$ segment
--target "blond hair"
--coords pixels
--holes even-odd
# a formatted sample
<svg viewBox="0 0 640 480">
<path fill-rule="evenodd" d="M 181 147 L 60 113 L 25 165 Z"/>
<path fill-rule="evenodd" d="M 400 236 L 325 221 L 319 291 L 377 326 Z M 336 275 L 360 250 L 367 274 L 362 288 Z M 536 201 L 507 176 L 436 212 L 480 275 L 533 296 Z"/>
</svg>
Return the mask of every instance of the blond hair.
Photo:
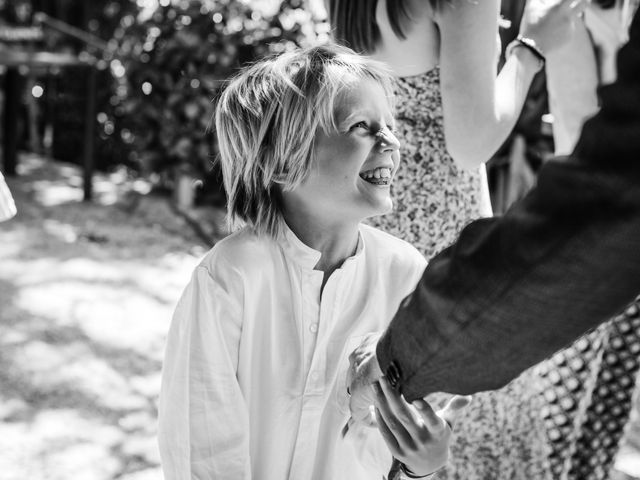
<svg viewBox="0 0 640 480">
<path fill-rule="evenodd" d="M 334 106 L 338 97 L 347 88 L 364 79 L 372 79 L 380 84 L 391 100 L 392 94 L 392 77 L 384 65 L 357 54 L 348 48 L 335 45 L 325 45 L 288 52 L 263 60 L 243 70 L 228 84 L 217 104 L 215 121 L 224 185 L 227 196 L 228 215 L 230 229 L 246 223 L 258 233 L 276 236 L 280 230 L 282 218 L 281 191 L 294 189 L 305 179 L 309 172 L 314 153 L 314 140 L 319 127 L 328 135 L 337 131 Z"/>
</svg>

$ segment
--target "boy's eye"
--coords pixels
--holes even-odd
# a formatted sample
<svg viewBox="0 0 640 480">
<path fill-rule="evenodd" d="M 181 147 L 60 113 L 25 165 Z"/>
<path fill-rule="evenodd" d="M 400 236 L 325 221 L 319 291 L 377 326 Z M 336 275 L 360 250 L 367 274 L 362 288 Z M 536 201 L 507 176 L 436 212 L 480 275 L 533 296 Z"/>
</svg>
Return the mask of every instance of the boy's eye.
<svg viewBox="0 0 640 480">
<path fill-rule="evenodd" d="M 370 127 L 368 123 L 364 121 L 360 121 L 356 123 L 349 129 L 352 130 L 359 129 L 370 130 Z"/>
</svg>

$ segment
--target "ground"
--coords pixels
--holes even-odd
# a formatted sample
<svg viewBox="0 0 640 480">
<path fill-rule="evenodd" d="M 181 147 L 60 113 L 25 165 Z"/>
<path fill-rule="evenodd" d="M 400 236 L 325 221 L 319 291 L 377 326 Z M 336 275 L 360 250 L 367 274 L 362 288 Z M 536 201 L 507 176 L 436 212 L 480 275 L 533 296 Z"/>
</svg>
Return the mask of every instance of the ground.
<svg viewBox="0 0 640 480">
<path fill-rule="evenodd" d="M 23 154 L 18 177 L 8 180 L 20 212 L 16 218 L 0 225 L 0 433 L 0 480 L 162 480 L 155 436 L 162 353 L 172 310 L 199 257 L 219 236 L 220 212 L 209 209 L 191 211 L 191 218 L 177 213 L 168 198 L 144 194 L 148 186 L 143 182 L 131 183 L 121 173 L 96 177 L 96 202 L 82 204 L 80 171 L 75 167 Z M 640 456 L 632 445 L 640 446 L 640 430 L 618 459 L 619 468 L 640 478 Z M 619 479 L 632 478 L 619 473 Z"/>
<path fill-rule="evenodd" d="M 5 480 L 95 480 L 117 479 L 138 480 L 161 479 L 155 436 L 156 403 L 164 341 L 173 308 L 199 256 L 206 252 L 207 245 L 171 207 L 166 198 L 136 193 L 135 188 L 143 190 L 145 185 L 133 185 L 119 175 L 97 178 L 95 204 L 82 203 L 78 168 L 26 156 L 21 159 L 20 176 L 9 181 L 19 209 L 19 217 L 0 225 L 0 461 L 0 479 Z"/>
</svg>

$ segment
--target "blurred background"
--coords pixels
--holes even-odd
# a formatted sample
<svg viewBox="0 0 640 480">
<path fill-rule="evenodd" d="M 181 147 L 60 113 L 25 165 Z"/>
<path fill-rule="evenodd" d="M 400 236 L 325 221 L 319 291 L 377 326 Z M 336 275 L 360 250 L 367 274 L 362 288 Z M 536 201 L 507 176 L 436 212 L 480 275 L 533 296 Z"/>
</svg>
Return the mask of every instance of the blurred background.
<svg viewBox="0 0 640 480">
<path fill-rule="evenodd" d="M 176 301 L 199 257 L 224 235 L 224 197 L 219 170 L 215 166 L 216 144 L 210 127 L 214 101 L 225 79 L 241 66 L 271 52 L 327 41 L 330 34 L 321 0 L 0 0 L 0 167 L 15 198 L 19 213 L 13 220 L 0 224 L 0 480 L 29 479 L 135 480 L 162 479 L 155 439 L 156 401 L 165 336 Z M 525 109 L 510 139 L 487 165 L 494 209 L 499 214 L 533 185 L 538 168 L 552 154 L 553 144 L 544 75 L 534 81 Z M 617 463 L 619 479 L 640 478 L 640 432 L 636 413 Z M 503 0 L 503 46 L 515 37 L 524 1 Z"/>
</svg>

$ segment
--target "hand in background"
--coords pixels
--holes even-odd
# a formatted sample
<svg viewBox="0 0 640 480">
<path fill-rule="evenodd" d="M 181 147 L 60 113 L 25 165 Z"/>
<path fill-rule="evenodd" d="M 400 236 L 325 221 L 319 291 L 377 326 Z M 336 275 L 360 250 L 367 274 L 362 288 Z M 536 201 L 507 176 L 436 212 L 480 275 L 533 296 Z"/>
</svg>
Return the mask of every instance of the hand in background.
<svg viewBox="0 0 640 480">
<path fill-rule="evenodd" d="M 538 48 L 545 54 L 567 43 L 573 34 L 575 22 L 580 21 L 586 8 L 590 2 L 589 0 L 528 0 L 522 19 L 520 30 L 520 34 L 535 41 Z"/>
<path fill-rule="evenodd" d="M 349 404 L 352 418 L 358 422 L 364 421 L 370 418 L 371 407 L 374 403 L 374 392 L 372 388 L 372 383 L 382 377 L 382 372 L 379 366 L 376 355 L 376 346 L 381 334 L 368 334 L 361 344 L 349 355 L 350 367 L 347 376 L 347 388 L 350 395 L 350 400 Z"/>
<path fill-rule="evenodd" d="M 404 464 L 414 474 L 420 476 L 430 474 L 445 466 L 448 460 L 452 429 L 459 414 L 472 401 L 470 396 L 454 396 L 442 410 L 435 412 L 426 400 L 417 400 L 410 404 L 406 402 L 402 396 L 391 387 L 385 378 L 381 378 L 379 382 L 374 383 L 375 396 L 376 418 L 377 424 L 385 442 L 394 457 Z"/>
</svg>

